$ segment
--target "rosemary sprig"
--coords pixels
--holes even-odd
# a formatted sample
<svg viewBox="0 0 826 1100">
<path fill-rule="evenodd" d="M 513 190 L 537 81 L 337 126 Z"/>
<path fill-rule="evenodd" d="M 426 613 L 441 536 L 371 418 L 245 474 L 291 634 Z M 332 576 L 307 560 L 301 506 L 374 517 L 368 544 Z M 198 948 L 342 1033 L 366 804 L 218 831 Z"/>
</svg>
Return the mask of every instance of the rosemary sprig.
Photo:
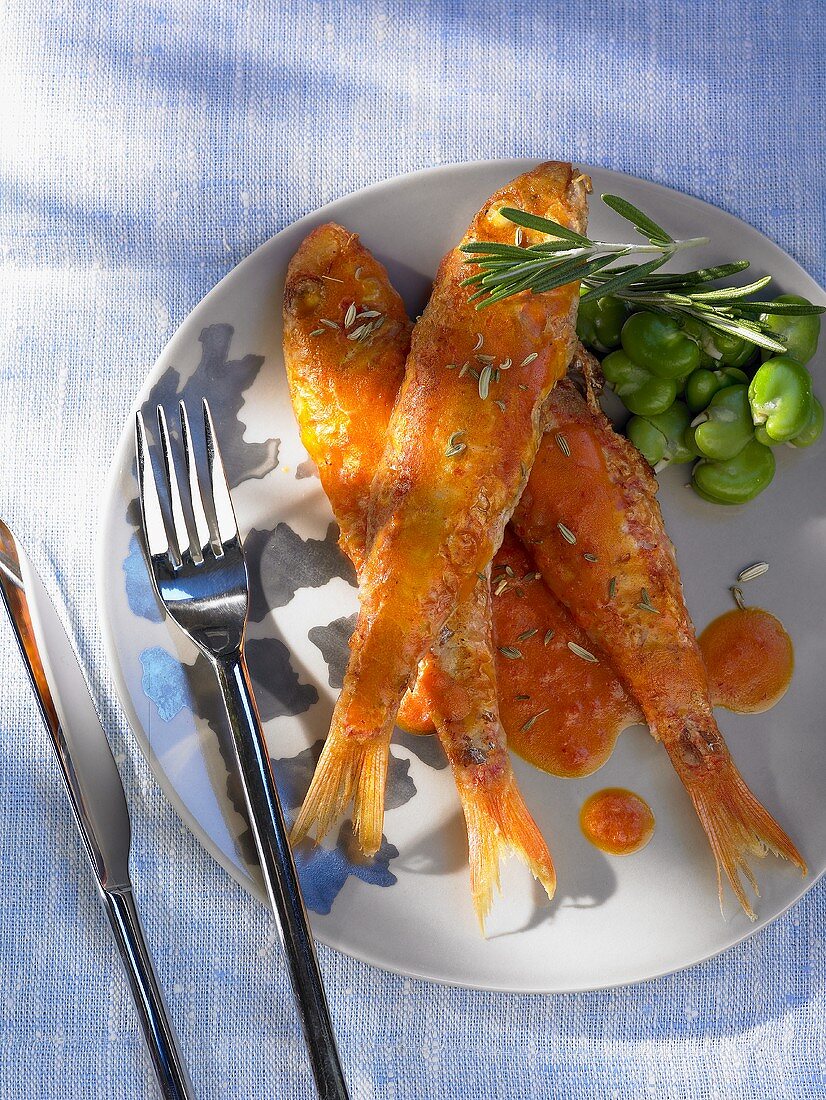
<svg viewBox="0 0 826 1100">
<path fill-rule="evenodd" d="M 464 281 L 463 286 L 479 286 L 471 300 L 484 299 L 477 308 L 481 308 L 526 289 L 536 293 L 549 290 L 573 281 L 582 280 L 631 254 L 654 253 L 653 259 L 612 274 L 612 283 L 616 277 L 630 282 L 654 271 L 680 250 L 708 242 L 705 237 L 677 241 L 642 212 L 619 196 L 604 195 L 603 201 L 632 224 L 647 240 L 648 244 L 595 241 L 554 221 L 513 208 L 503 207 L 499 213 L 516 225 L 546 234 L 549 240 L 526 248 L 493 242 L 472 241 L 460 247 L 468 256 L 466 262 L 478 264 L 481 270 Z"/>
<path fill-rule="evenodd" d="M 692 318 L 711 330 L 741 337 L 749 342 L 772 351 L 783 353 L 787 349 L 760 319 L 761 314 L 793 313 L 797 315 L 824 312 L 822 307 L 790 303 L 743 301 L 744 296 L 763 290 L 771 280 L 771 276 L 765 276 L 743 286 L 719 287 L 712 290 L 701 289 L 705 283 L 728 276 L 747 267 L 748 261 L 739 261 L 719 268 L 690 271 L 660 283 L 645 278 L 627 282 L 619 288 L 612 289 L 612 280 L 598 275 L 592 280 L 586 280 L 587 291 L 580 300 L 588 301 L 610 294 L 639 307 L 681 319 Z"/>
<path fill-rule="evenodd" d="M 658 272 L 677 252 L 709 242 L 705 237 L 676 240 L 642 211 L 620 196 L 602 195 L 603 202 L 632 225 L 647 242 L 620 243 L 597 241 L 550 220 L 512 208 L 502 208 L 500 213 L 515 225 L 546 234 L 550 239 L 528 247 L 492 242 L 473 241 L 461 246 L 467 262 L 480 269 L 462 282 L 466 286 L 476 288 L 469 299 L 480 309 L 524 291 L 542 293 L 579 280 L 585 302 L 612 295 L 630 303 L 681 319 L 692 318 L 710 330 L 737 336 L 768 350 L 783 353 L 786 349 L 760 317 L 765 314 L 801 315 L 825 312 L 823 306 L 744 300 L 768 286 L 770 275 L 741 286 L 708 286 L 745 270 L 750 264 L 745 260 L 679 273 Z M 628 255 L 654 253 L 653 258 L 640 263 L 620 263 Z"/>
</svg>

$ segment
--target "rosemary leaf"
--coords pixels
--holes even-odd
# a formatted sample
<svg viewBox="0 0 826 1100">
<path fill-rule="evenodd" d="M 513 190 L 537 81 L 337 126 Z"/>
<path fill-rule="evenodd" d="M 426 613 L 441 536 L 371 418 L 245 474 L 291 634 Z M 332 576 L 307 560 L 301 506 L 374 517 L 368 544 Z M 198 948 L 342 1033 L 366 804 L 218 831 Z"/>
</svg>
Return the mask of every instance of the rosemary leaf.
<svg viewBox="0 0 826 1100">
<path fill-rule="evenodd" d="M 622 217 L 629 221 L 651 242 L 673 243 L 674 239 L 660 226 L 627 200 L 619 196 L 610 194 L 605 194 L 601 196 L 603 202 Z"/>
<path fill-rule="evenodd" d="M 537 230 L 550 236 L 582 244 L 590 243 L 587 238 L 577 232 L 549 219 L 527 213 L 513 208 L 503 207 L 500 211 L 501 215 L 517 225 L 527 228 Z"/>
<path fill-rule="evenodd" d="M 802 316 L 824 313 L 824 307 L 808 303 L 791 303 L 755 301 L 739 302 L 735 308 L 739 312 L 753 312 L 759 314 Z"/>
<path fill-rule="evenodd" d="M 596 297 L 601 297 L 614 294 L 619 290 L 627 286 L 636 280 L 654 271 L 665 263 L 671 257 L 667 256 L 659 256 L 652 260 L 621 273 L 601 284 L 598 289 L 591 289 L 581 298 L 582 302 L 589 301 Z"/>
<path fill-rule="evenodd" d="M 694 291 L 690 300 L 705 302 L 725 302 L 747 297 L 749 294 L 756 293 L 771 282 L 771 276 L 766 276 L 748 284 L 737 287 L 723 287 L 708 291 Z"/>
</svg>

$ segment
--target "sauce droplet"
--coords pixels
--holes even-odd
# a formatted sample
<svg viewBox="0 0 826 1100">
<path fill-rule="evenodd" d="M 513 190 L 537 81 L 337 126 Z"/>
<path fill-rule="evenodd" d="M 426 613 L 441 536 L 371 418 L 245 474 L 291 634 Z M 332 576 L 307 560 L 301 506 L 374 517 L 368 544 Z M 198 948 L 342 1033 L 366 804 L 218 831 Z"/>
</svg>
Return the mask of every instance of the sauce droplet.
<svg viewBox="0 0 826 1100">
<path fill-rule="evenodd" d="M 654 815 L 647 803 L 639 795 L 622 788 L 607 788 L 594 793 L 584 803 L 580 813 L 580 823 L 583 834 L 598 849 L 614 855 L 627 855 L 641 850 L 649 841 L 654 833 L 655 823 Z"/>
<path fill-rule="evenodd" d="M 794 660 L 792 640 L 779 620 L 768 612 L 756 607 L 734 609 L 713 620 L 700 635 L 699 643 L 708 672 L 710 689 L 714 703 L 737 713 L 760 713 L 774 706 L 785 694 L 792 679 Z"/>
</svg>

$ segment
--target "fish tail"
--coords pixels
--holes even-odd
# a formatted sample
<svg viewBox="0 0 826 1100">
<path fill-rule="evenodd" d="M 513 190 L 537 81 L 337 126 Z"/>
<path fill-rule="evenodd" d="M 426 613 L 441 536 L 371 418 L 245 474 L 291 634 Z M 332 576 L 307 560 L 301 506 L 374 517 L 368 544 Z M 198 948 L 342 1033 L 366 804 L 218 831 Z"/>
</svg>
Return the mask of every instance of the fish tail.
<svg viewBox="0 0 826 1100">
<path fill-rule="evenodd" d="M 739 772 L 727 751 L 707 759 L 699 767 L 696 760 L 688 759 L 679 745 L 665 745 L 677 773 L 687 790 L 710 844 L 716 863 L 720 904 L 722 909 L 724 874 L 743 909 L 750 919 L 756 919 L 756 914 L 744 886 L 744 880 L 750 885 L 755 895 L 759 897 L 757 882 L 746 858 L 749 854 L 761 858 L 769 851 L 793 863 L 805 875 L 807 871 L 806 863 L 790 838 L 752 792 Z"/>
<path fill-rule="evenodd" d="M 382 843 L 385 789 L 389 754 L 389 743 L 386 737 L 357 738 L 332 730 L 326 740 L 309 788 L 290 835 L 291 843 L 296 844 L 315 826 L 315 842 L 321 842 L 332 826 L 343 814 L 352 798 L 354 804 L 353 816 L 354 830 L 360 847 L 366 855 L 375 855 Z"/>
<path fill-rule="evenodd" d="M 389 756 L 389 741 L 385 738 L 375 738 L 361 747 L 353 815 L 354 829 L 361 851 L 370 856 L 377 854 L 382 842 L 386 784 Z"/>
<path fill-rule="evenodd" d="M 471 891 L 474 906 L 483 934 L 485 922 L 491 908 L 494 894 L 500 884 L 500 860 L 510 852 L 518 856 L 544 888 L 549 898 L 553 897 L 556 885 L 556 876 L 553 861 L 544 839 L 524 802 L 513 773 L 509 771 L 496 784 L 488 785 L 468 781 L 458 769 L 453 769 L 465 818 L 468 837 Z"/>
</svg>

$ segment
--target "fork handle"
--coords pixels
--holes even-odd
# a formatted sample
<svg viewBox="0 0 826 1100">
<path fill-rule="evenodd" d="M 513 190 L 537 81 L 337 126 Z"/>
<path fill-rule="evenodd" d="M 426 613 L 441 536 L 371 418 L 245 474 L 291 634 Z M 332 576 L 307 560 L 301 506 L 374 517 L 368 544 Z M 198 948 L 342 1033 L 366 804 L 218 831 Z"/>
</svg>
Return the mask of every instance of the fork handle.
<svg viewBox="0 0 826 1100">
<path fill-rule="evenodd" d="M 323 1100 L 348 1100 L 349 1096 L 341 1065 L 316 953 L 261 724 L 244 656 L 242 652 L 229 657 L 213 658 L 228 714 L 251 826 L 267 891 L 274 911 L 319 1097 Z"/>
</svg>

